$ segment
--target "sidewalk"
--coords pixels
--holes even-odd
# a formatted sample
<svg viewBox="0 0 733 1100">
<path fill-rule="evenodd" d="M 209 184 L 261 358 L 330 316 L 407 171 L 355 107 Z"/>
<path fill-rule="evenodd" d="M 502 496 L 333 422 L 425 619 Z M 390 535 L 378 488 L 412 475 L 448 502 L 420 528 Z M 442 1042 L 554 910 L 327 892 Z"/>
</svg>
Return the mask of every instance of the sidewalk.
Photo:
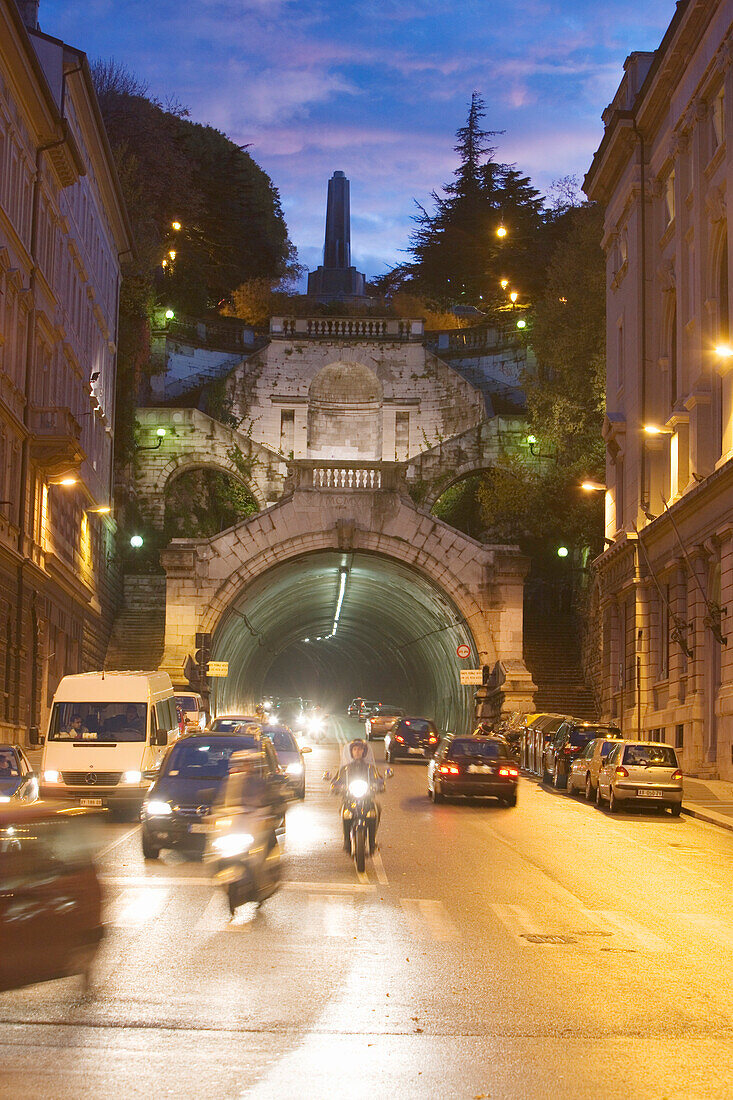
<svg viewBox="0 0 733 1100">
<path fill-rule="evenodd" d="M 684 783 L 683 813 L 733 831 L 733 783 L 719 780 L 697 779 L 685 776 Z"/>
</svg>

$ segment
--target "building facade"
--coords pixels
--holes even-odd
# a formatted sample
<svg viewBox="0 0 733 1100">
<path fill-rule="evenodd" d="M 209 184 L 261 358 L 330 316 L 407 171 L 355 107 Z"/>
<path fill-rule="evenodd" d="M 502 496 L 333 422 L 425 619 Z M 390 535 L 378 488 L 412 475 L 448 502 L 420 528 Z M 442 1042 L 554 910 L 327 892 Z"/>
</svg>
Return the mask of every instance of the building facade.
<svg viewBox="0 0 733 1100">
<path fill-rule="evenodd" d="M 619 722 L 628 733 L 675 743 L 689 773 L 733 779 L 733 357 L 730 328 L 731 243 L 727 225 L 728 192 L 733 192 L 733 3 L 729 0 L 682 0 L 657 51 L 630 55 L 618 92 L 604 114 L 605 133 L 584 184 L 588 197 L 604 205 L 607 267 L 607 413 L 604 430 L 607 447 L 606 550 L 596 562 L 596 594 L 601 625 L 602 706 L 605 716 Z"/>
<path fill-rule="evenodd" d="M 121 256 L 131 249 L 131 238 L 118 183 L 85 55 L 38 29 L 38 2 L 0 0 L 0 740 L 24 740 L 29 727 L 41 724 L 60 676 L 98 665 L 104 655 L 114 600 L 108 577 L 114 554 L 112 475 L 117 326 Z"/>
</svg>

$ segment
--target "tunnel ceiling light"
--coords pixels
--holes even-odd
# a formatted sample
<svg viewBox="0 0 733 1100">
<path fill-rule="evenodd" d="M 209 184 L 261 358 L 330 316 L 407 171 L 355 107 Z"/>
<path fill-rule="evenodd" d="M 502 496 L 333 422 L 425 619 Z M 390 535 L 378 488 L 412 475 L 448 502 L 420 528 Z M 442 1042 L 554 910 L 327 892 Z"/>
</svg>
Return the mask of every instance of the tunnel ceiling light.
<svg viewBox="0 0 733 1100">
<path fill-rule="evenodd" d="M 348 573 L 348 569 L 342 566 L 339 570 L 340 583 L 339 581 L 339 589 L 331 634 L 330 637 L 335 635 L 337 630 L 343 603 Z"/>
</svg>

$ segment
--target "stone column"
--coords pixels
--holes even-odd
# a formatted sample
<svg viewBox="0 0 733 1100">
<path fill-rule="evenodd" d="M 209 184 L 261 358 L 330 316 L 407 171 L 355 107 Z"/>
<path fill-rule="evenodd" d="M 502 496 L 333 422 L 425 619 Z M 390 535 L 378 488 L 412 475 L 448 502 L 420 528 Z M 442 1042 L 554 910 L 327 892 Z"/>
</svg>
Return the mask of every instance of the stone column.
<svg viewBox="0 0 733 1100">
<path fill-rule="evenodd" d="M 733 528 L 729 528 L 719 535 L 720 541 L 722 630 L 723 636 L 727 638 L 727 644 L 721 647 L 721 684 L 718 697 L 718 748 L 717 757 L 718 773 L 721 779 L 733 780 Z"/>
</svg>

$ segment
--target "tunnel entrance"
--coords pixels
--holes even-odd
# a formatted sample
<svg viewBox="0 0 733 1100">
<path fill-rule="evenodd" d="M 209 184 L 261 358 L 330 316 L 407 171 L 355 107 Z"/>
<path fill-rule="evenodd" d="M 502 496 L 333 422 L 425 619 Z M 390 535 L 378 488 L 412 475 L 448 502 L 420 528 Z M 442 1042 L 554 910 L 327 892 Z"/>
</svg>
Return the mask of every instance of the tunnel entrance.
<svg viewBox="0 0 733 1100">
<path fill-rule="evenodd" d="M 226 610 L 212 640 L 213 659 L 229 661 L 229 677 L 212 681 L 212 702 L 215 712 L 249 710 L 263 695 L 304 696 L 316 700 L 327 712 L 342 715 L 350 699 L 359 695 L 404 707 L 408 712 L 435 718 L 440 728 L 466 732 L 473 719 L 473 689 L 459 685 L 458 668 L 474 666 L 479 660 L 472 632 L 448 596 L 418 570 L 373 552 L 327 550 L 303 555 L 275 566 L 257 578 Z M 471 646 L 472 656 L 461 662 L 455 648 L 463 642 Z"/>
</svg>

